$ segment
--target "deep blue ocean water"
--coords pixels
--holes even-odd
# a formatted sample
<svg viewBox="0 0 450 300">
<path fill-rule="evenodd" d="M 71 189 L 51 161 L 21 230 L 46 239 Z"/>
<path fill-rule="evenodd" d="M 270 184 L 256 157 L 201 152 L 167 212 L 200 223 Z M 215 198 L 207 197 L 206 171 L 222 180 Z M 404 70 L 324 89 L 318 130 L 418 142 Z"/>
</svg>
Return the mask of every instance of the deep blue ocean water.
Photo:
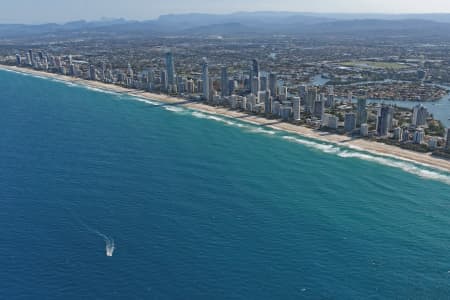
<svg viewBox="0 0 450 300">
<path fill-rule="evenodd" d="M 49 80 L 0 71 L 0 299 L 450 299 L 450 176 L 424 167 L 312 141 L 283 133 L 180 108 L 139 101 L 128 96 L 100 92 Z"/>
</svg>

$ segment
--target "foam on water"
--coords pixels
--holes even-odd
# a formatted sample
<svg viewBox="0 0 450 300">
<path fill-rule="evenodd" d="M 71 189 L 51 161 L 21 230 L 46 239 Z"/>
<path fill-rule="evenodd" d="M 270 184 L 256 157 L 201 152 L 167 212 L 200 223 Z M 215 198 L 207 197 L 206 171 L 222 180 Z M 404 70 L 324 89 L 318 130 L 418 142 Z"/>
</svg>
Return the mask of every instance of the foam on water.
<svg viewBox="0 0 450 300">
<path fill-rule="evenodd" d="M 216 121 L 227 124 L 228 125 L 242 127 L 245 125 L 239 124 L 228 119 L 219 117 L 215 115 L 213 115 L 202 113 L 197 111 L 193 111 L 192 114 L 193 117 L 204 119 L 208 119 Z"/>
<path fill-rule="evenodd" d="M 113 91 L 112 91 L 100 88 L 90 86 L 86 85 L 84 87 L 89 90 L 97 92 L 105 93 L 106 94 L 118 95 L 121 94 Z"/>
<path fill-rule="evenodd" d="M 113 239 L 109 237 L 98 231 L 94 231 L 96 234 L 103 238 L 105 242 L 105 246 L 106 256 L 111 257 L 112 257 L 115 249 L 115 244 Z"/>
<path fill-rule="evenodd" d="M 378 156 L 357 151 L 358 147 L 353 147 L 355 151 L 340 148 L 340 147 L 329 144 L 324 144 L 291 136 L 283 136 L 283 139 L 289 140 L 326 153 L 335 154 L 342 158 L 355 158 L 380 164 L 385 166 L 398 168 L 404 171 L 417 176 L 442 182 L 450 185 L 450 175 L 419 167 L 418 165 L 408 161 L 404 161 L 397 159 Z"/>
<path fill-rule="evenodd" d="M 186 110 L 180 107 L 174 106 L 163 106 L 164 108 L 165 109 L 169 111 L 176 112 L 183 112 Z"/>
<path fill-rule="evenodd" d="M 130 96 L 129 98 L 133 100 L 146 103 L 154 106 L 161 105 L 160 103 L 146 99 L 133 96 Z M 126 97 L 128 98 L 128 96 Z"/>
<path fill-rule="evenodd" d="M 331 154 L 335 154 L 342 158 L 354 158 L 373 162 L 391 167 L 395 167 L 409 173 L 420 177 L 439 181 L 450 185 L 450 175 L 420 167 L 418 165 L 431 168 L 428 165 L 416 163 L 410 160 L 404 159 L 399 159 L 392 155 L 388 155 L 378 156 L 374 153 L 353 145 L 346 145 L 345 150 L 338 146 L 316 142 L 309 140 L 302 139 L 291 136 L 284 136 L 281 138 L 312 148 Z M 191 115 L 197 118 L 214 120 L 232 126 L 236 126 L 242 128 L 250 128 L 249 132 L 254 133 L 258 133 L 271 135 L 275 135 L 277 131 L 267 130 L 257 126 L 244 125 L 238 122 L 234 122 L 229 119 L 197 111 L 193 111 Z M 78 86 L 75 84 L 60 80 L 14 70 L 2 69 L 7 72 L 18 73 L 25 76 L 31 76 L 36 78 L 47 79 L 60 82 L 70 86 Z M 103 237 L 105 241 L 107 250 L 107 255 L 112 256 L 114 249 L 114 241 L 101 233 L 99 235 Z M 115 92 L 89 86 L 83 85 L 84 88 L 98 92 L 117 95 L 122 95 Z M 161 103 L 134 96 L 129 96 L 134 100 L 144 102 L 151 105 L 161 105 Z M 183 112 L 183 108 L 171 106 L 163 106 L 166 110 L 174 112 Z"/>
<path fill-rule="evenodd" d="M 445 183 L 450 185 L 450 176 L 438 172 L 425 169 L 419 167 L 413 163 L 405 162 L 399 160 L 395 160 L 387 158 L 375 156 L 363 153 L 355 152 L 344 151 L 338 154 L 341 158 L 357 158 L 363 160 L 374 162 L 387 166 L 394 167 L 401 169 L 406 172 L 416 175 L 423 178 L 435 180 Z"/>
<path fill-rule="evenodd" d="M 42 79 L 49 79 L 49 77 L 46 77 L 34 74 L 28 74 L 32 77 Z"/>
<path fill-rule="evenodd" d="M 276 133 L 276 131 L 268 130 L 264 129 L 260 127 L 257 127 L 250 129 L 249 132 L 254 133 L 259 133 L 271 135 L 275 135 Z"/>
<path fill-rule="evenodd" d="M 114 239 L 99 231 L 95 229 L 94 229 L 87 224 L 76 214 L 72 211 L 66 208 L 64 208 L 72 217 L 88 231 L 100 237 L 104 240 L 105 244 L 105 252 L 106 256 L 110 257 L 113 256 L 115 249 L 115 244 Z"/>
<path fill-rule="evenodd" d="M 312 148 L 328 153 L 337 153 L 341 150 L 339 147 L 332 145 L 328 144 L 324 144 L 298 138 L 291 136 L 284 136 L 281 138 L 291 141 L 304 145 L 310 148 Z"/>
<path fill-rule="evenodd" d="M 409 160 L 398 159 L 394 156 L 387 156 L 383 157 L 365 153 L 359 151 L 366 151 L 358 146 L 346 145 L 344 149 L 338 146 L 330 144 L 321 143 L 292 136 L 284 136 L 281 138 L 304 145 L 310 148 L 316 149 L 325 153 L 335 154 L 342 158 L 355 158 L 373 162 L 387 166 L 398 168 L 411 174 L 425 178 L 439 181 L 450 185 L 450 175 L 419 167 L 419 165 L 429 167 L 423 164 L 417 164 Z M 246 126 L 223 118 L 194 111 L 192 115 L 198 118 L 215 120 L 230 125 L 243 125 L 239 127 L 250 127 L 249 132 L 264 134 L 275 135 L 276 131 L 267 130 L 260 127 Z M 347 150 L 349 149 L 352 149 L 356 151 Z"/>
<path fill-rule="evenodd" d="M 70 87 L 83 87 L 79 85 L 72 82 L 67 81 L 54 78 L 53 78 L 49 80 L 51 80 L 51 81 L 60 83 Z"/>
</svg>

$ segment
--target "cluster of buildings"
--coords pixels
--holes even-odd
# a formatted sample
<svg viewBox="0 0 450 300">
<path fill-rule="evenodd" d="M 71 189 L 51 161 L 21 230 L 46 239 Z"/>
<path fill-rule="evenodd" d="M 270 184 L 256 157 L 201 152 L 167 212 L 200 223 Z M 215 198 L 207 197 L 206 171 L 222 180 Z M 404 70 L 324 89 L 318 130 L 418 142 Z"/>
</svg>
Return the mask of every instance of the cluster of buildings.
<svg viewBox="0 0 450 300">
<path fill-rule="evenodd" d="M 392 81 L 388 82 L 376 82 L 352 85 L 341 85 L 336 90 L 337 95 L 343 95 L 347 94 L 349 90 L 353 91 L 353 94 L 360 96 L 364 96 L 373 99 L 397 100 L 412 101 L 433 101 L 438 100 L 445 96 L 448 92 L 448 89 L 432 84 L 425 84 L 421 82 L 407 82 Z"/>
<path fill-rule="evenodd" d="M 165 66 L 157 70 L 153 69 L 136 72 L 129 63 L 126 69 L 115 69 L 105 61 L 95 65 L 87 62 L 73 59 L 71 55 L 62 57 L 49 55 L 41 51 L 28 50 L 24 57 L 16 54 L 16 64 L 56 73 L 114 84 L 136 89 L 179 96 L 192 100 L 203 101 L 211 105 L 223 106 L 263 115 L 268 118 L 277 118 L 291 122 L 338 133 L 390 141 L 402 145 L 419 145 L 408 147 L 414 150 L 419 146 L 430 150 L 441 149 L 450 150 L 450 133 L 446 138 L 426 135 L 429 113 L 424 106 L 418 105 L 413 109 L 409 122 L 399 124 L 397 108 L 387 105 L 368 104 L 365 98 L 354 99 L 351 91 L 344 100 L 336 97 L 333 87 L 320 88 L 315 86 L 301 85 L 296 87 L 286 86 L 277 74 L 272 72 L 262 72 L 258 60 L 253 59 L 247 71 L 229 74 L 229 68 L 221 65 L 219 76 L 211 76 L 207 58 L 201 60 L 201 72 L 187 75 L 179 75 L 175 69 L 174 56 L 170 50 L 165 53 Z"/>
</svg>

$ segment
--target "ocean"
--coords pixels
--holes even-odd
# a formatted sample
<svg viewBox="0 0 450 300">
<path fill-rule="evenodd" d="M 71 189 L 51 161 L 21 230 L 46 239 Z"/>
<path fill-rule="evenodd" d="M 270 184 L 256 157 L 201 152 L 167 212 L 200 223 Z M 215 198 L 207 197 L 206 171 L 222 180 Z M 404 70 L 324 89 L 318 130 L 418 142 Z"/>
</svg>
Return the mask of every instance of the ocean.
<svg viewBox="0 0 450 300">
<path fill-rule="evenodd" d="M 0 299 L 450 299 L 450 175 L 418 165 L 324 143 L 234 120 L 119 94 L 99 91 L 53 80 L 0 71 Z"/>
</svg>

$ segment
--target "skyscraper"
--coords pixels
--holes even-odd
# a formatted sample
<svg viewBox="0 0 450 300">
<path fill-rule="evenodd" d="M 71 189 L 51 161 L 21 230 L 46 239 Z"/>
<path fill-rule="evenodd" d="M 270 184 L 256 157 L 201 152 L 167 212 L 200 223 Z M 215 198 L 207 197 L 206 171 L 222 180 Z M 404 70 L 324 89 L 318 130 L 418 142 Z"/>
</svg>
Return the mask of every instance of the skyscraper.
<svg viewBox="0 0 450 300">
<path fill-rule="evenodd" d="M 328 93 L 325 106 L 329 108 L 334 108 L 335 104 L 334 87 L 332 86 L 328 86 L 327 91 L 328 89 Z"/>
<path fill-rule="evenodd" d="M 293 120 L 296 121 L 300 121 L 301 119 L 301 98 L 299 97 L 294 97 L 293 100 Z"/>
<path fill-rule="evenodd" d="M 358 98 L 357 101 L 357 107 L 356 122 L 356 126 L 358 126 L 358 127 L 362 124 L 367 123 L 367 113 L 366 109 L 367 101 L 365 98 Z"/>
<path fill-rule="evenodd" d="M 169 86 L 175 84 L 175 76 L 176 78 L 175 71 L 174 62 L 172 52 L 170 52 L 170 51 L 166 53 L 165 59 L 167 76 L 167 83 Z"/>
<path fill-rule="evenodd" d="M 308 88 L 305 101 L 305 111 L 309 113 L 314 113 L 315 109 L 315 103 L 317 99 L 317 88 L 315 87 L 311 87 L 313 88 Z"/>
<path fill-rule="evenodd" d="M 31 48 L 28 52 L 29 58 L 29 63 L 30 65 L 34 65 L 34 58 L 33 51 Z"/>
<path fill-rule="evenodd" d="M 395 127 L 397 128 L 394 128 L 394 140 L 399 141 L 403 140 L 402 139 L 403 133 L 403 128 L 399 127 Z"/>
<path fill-rule="evenodd" d="M 319 100 L 314 101 L 314 103 L 313 110 L 314 108 L 313 115 L 316 117 L 320 119 L 322 119 L 323 115 L 325 112 L 325 101 L 321 99 L 317 99 Z"/>
<path fill-rule="evenodd" d="M 101 80 L 105 82 L 106 80 L 106 63 L 104 62 L 102 62 L 101 75 Z"/>
<path fill-rule="evenodd" d="M 160 72 L 160 79 L 161 87 L 165 90 L 167 90 L 167 75 L 166 71 L 162 70 Z"/>
<path fill-rule="evenodd" d="M 265 76 L 260 76 L 259 80 L 260 82 L 260 87 L 259 87 L 261 91 L 264 91 L 269 90 L 269 86 L 268 79 L 267 75 L 263 75 Z"/>
<path fill-rule="evenodd" d="M 299 86 L 299 95 L 301 99 L 302 102 L 305 103 L 306 103 L 307 100 L 306 99 L 308 92 L 308 87 L 306 85 L 303 85 Z"/>
<path fill-rule="evenodd" d="M 445 150 L 450 151 L 450 128 L 447 128 L 446 133 L 446 137 Z"/>
<path fill-rule="evenodd" d="M 228 91 L 229 95 L 232 95 L 234 93 L 235 89 L 235 87 L 236 83 L 234 79 L 229 79 L 228 84 Z"/>
<path fill-rule="evenodd" d="M 90 65 L 89 68 L 89 79 L 92 80 L 96 80 L 96 70 L 94 65 Z"/>
<path fill-rule="evenodd" d="M 77 76 L 77 72 L 76 68 L 74 64 L 70 64 L 69 67 L 69 75 L 72 76 Z"/>
<path fill-rule="evenodd" d="M 377 122 L 377 134 L 380 136 L 387 136 L 392 126 L 392 122 L 394 113 L 394 109 L 392 107 L 383 105 L 380 109 L 379 112 Z"/>
<path fill-rule="evenodd" d="M 353 97 L 353 93 L 354 92 L 350 91 L 348 93 L 348 100 L 347 98 L 348 102 L 348 103 L 352 103 Z"/>
<path fill-rule="evenodd" d="M 369 133 L 369 127 L 367 123 L 363 123 L 362 125 L 361 123 L 360 130 L 360 135 L 364 137 L 367 137 Z"/>
<path fill-rule="evenodd" d="M 413 142 L 416 144 L 420 144 L 424 142 L 424 138 L 425 134 L 423 128 L 420 128 L 416 130 L 413 137 Z"/>
<path fill-rule="evenodd" d="M 207 101 L 211 100 L 210 99 L 210 84 L 209 75 L 208 62 L 206 57 L 204 57 L 202 63 L 202 76 L 203 88 L 202 86 L 203 94 L 203 99 Z"/>
<path fill-rule="evenodd" d="M 356 117 L 354 113 L 346 113 L 345 116 L 344 122 L 344 126 L 345 132 L 353 132 L 353 131 L 356 127 Z"/>
<path fill-rule="evenodd" d="M 26 61 L 27 65 L 32 66 L 33 64 L 31 60 L 30 54 L 27 52 L 26 55 Z"/>
<path fill-rule="evenodd" d="M 252 60 L 252 65 L 250 75 L 250 79 L 251 93 L 256 95 L 260 88 L 259 74 L 260 72 L 259 68 L 259 64 L 257 60 L 255 59 Z"/>
<path fill-rule="evenodd" d="M 259 91 L 258 94 L 258 102 L 260 103 L 264 103 L 264 110 L 266 114 L 272 113 L 271 112 L 272 102 L 272 98 L 270 95 L 270 91 Z"/>
<path fill-rule="evenodd" d="M 413 108 L 412 123 L 412 125 L 416 126 L 421 126 L 426 125 L 426 120 L 428 116 L 428 112 L 426 108 L 423 105 L 419 104 Z"/>
<path fill-rule="evenodd" d="M 252 62 L 252 75 L 253 77 L 258 76 L 259 76 L 260 69 L 259 68 L 259 62 L 255 59 L 253 59 Z"/>
<path fill-rule="evenodd" d="M 226 66 L 222 66 L 221 71 L 221 95 L 222 97 L 229 96 L 229 84 L 227 68 Z"/>
<path fill-rule="evenodd" d="M 251 93 L 256 95 L 259 92 L 260 88 L 260 78 L 258 77 L 254 77 L 252 78 L 251 87 Z"/>
<path fill-rule="evenodd" d="M 278 96 L 277 87 L 277 75 L 274 73 L 270 73 L 269 76 L 269 89 L 271 93 L 271 96 L 274 97 Z"/>
<path fill-rule="evenodd" d="M 133 79 L 134 75 L 134 72 L 132 68 L 130 63 L 128 63 L 127 70 L 127 77 L 131 79 Z"/>
<path fill-rule="evenodd" d="M 21 58 L 20 54 L 16 54 L 16 65 L 19 65 L 20 67 L 21 63 Z"/>
</svg>

